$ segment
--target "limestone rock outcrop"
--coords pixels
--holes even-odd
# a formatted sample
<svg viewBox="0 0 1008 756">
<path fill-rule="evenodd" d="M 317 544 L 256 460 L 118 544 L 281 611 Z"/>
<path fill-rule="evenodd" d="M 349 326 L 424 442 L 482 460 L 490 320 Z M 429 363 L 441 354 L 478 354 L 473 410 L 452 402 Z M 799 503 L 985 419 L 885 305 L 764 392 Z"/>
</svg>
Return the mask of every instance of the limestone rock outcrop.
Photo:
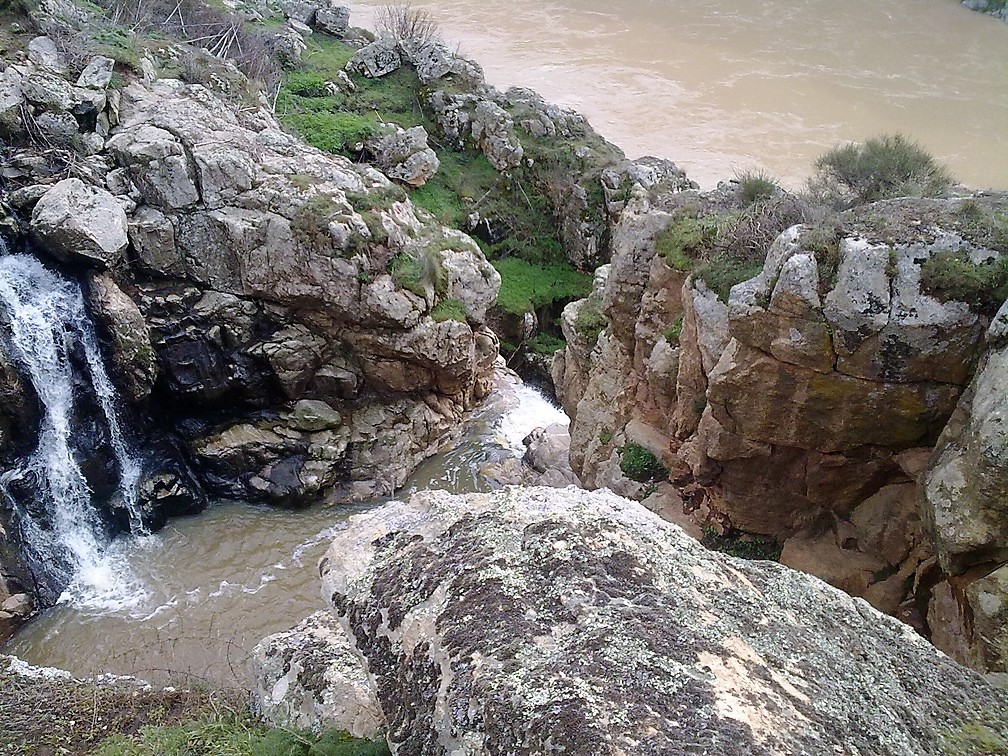
<svg viewBox="0 0 1008 756">
<path fill-rule="evenodd" d="M 272 726 L 320 731 L 335 729 L 347 732 L 355 737 L 375 738 L 383 732 L 383 721 L 381 711 L 359 657 L 341 626 L 329 612 L 320 612 L 310 616 L 291 630 L 269 636 L 253 648 L 251 656 L 252 710 Z"/>
<path fill-rule="evenodd" d="M 808 753 L 939 754 L 955 734 L 981 730 L 994 740 L 1008 736 L 1007 695 L 938 652 L 906 626 L 816 579 L 769 562 L 746 562 L 712 552 L 639 505 L 605 492 L 530 488 L 461 496 L 428 491 L 355 517 L 319 563 L 326 596 L 365 660 L 388 724 L 388 740 L 396 753 L 544 753 L 554 749 L 582 753 Z"/>
</svg>

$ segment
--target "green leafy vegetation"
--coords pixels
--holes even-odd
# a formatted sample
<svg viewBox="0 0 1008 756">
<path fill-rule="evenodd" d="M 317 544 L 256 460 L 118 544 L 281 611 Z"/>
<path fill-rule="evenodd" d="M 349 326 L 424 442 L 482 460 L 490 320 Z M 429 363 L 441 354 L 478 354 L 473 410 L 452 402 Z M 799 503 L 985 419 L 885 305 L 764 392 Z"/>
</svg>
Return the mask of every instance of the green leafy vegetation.
<svg viewBox="0 0 1008 756">
<path fill-rule="evenodd" d="M 782 548 L 775 540 L 735 531 L 730 531 L 724 535 L 712 528 L 704 528 L 701 543 L 709 549 L 744 559 L 779 561 Z"/>
<path fill-rule="evenodd" d="M 599 442 L 603 444 L 608 444 L 612 442 L 613 438 L 613 433 L 607 430 L 601 430 L 598 435 Z"/>
<path fill-rule="evenodd" d="M 528 342 L 527 347 L 532 353 L 550 356 L 566 347 L 566 342 L 562 339 L 544 332 L 536 335 Z"/>
<path fill-rule="evenodd" d="M 574 327 L 577 333 L 593 347 L 597 342 L 599 336 L 609 323 L 602 310 L 601 304 L 597 297 L 591 295 L 581 304 L 574 322 Z"/>
<path fill-rule="evenodd" d="M 944 735 L 942 739 L 942 752 L 948 756 L 1008 756 L 1008 739 L 984 723 L 978 722 L 971 722 L 963 724 L 955 730 Z M 994 714 L 991 719 L 995 722 L 998 715 Z"/>
<path fill-rule="evenodd" d="M 779 189 L 779 185 L 776 179 L 762 169 L 756 170 L 747 170 L 735 175 L 738 188 L 739 198 L 744 207 L 758 202 L 769 200 Z"/>
<path fill-rule="evenodd" d="M 693 217 L 680 212 L 655 239 L 656 250 L 663 256 L 669 268 L 686 272 L 691 271 L 705 248 L 713 244 L 718 235 L 717 216 Z"/>
<path fill-rule="evenodd" d="M 498 305 L 506 312 L 519 315 L 558 303 L 586 297 L 591 290 L 592 276 L 578 271 L 570 264 L 558 262 L 545 265 L 533 264 L 517 258 L 507 258 L 492 262 L 502 278 L 501 288 L 498 297 Z"/>
<path fill-rule="evenodd" d="M 921 267 L 921 289 L 943 301 L 952 300 L 964 302 L 992 315 L 1008 297 L 1008 257 L 1004 256 L 979 263 L 972 262 L 963 250 L 940 252 L 931 256 Z"/>
<path fill-rule="evenodd" d="M 650 450 L 639 444 L 632 442 L 619 449 L 620 463 L 620 468 L 624 475 L 632 480 L 643 483 L 654 482 L 668 478 L 668 471 Z"/>
<path fill-rule="evenodd" d="M 433 304 L 436 294 L 443 294 L 447 285 L 447 278 L 442 265 L 440 250 L 435 246 L 428 246 L 401 253 L 394 258 L 390 267 L 391 276 L 398 286 L 413 292 L 426 300 L 429 305 Z"/>
<path fill-rule="evenodd" d="M 809 190 L 814 197 L 827 204 L 842 208 L 889 198 L 908 196 L 938 197 L 955 183 L 951 173 L 919 145 L 901 134 L 875 136 L 862 142 L 842 145 L 832 148 L 817 159 L 813 176 L 809 179 Z"/>
<path fill-rule="evenodd" d="M 441 322 L 449 320 L 453 320 L 461 322 L 466 322 L 466 313 L 464 305 L 460 300 L 448 298 L 441 301 L 431 310 L 431 317 L 437 322 Z"/>
<path fill-rule="evenodd" d="M 672 345 L 678 345 L 681 336 L 683 325 L 683 316 L 681 313 L 669 328 L 663 334 L 667 342 Z"/>
<path fill-rule="evenodd" d="M 748 261 L 736 259 L 726 254 L 718 254 L 694 271 L 695 278 L 703 281 L 711 291 L 715 293 L 721 301 L 727 302 L 732 287 L 759 274 L 763 266 L 762 261 Z"/>
</svg>

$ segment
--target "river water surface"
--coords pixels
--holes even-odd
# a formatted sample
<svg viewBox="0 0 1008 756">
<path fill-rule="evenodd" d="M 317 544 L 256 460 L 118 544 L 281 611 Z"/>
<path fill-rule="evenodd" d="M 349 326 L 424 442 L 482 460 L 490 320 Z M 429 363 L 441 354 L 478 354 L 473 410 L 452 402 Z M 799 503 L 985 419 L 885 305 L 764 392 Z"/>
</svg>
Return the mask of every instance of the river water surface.
<svg viewBox="0 0 1008 756">
<path fill-rule="evenodd" d="M 600 132 L 635 158 L 646 153 L 674 160 L 706 189 L 741 169 L 764 167 L 794 189 L 802 184 L 817 156 L 836 143 L 896 131 L 912 136 L 948 164 L 961 182 L 976 188 L 1008 188 L 1008 24 L 961 7 L 956 0 L 562 0 L 509 0 L 500 3 L 465 0 L 412 0 L 413 7 L 428 10 L 440 26 L 444 38 L 484 66 L 489 82 L 501 88 L 518 85 L 537 89 L 547 99 L 583 112 Z M 373 12 L 389 0 L 353 0 L 351 23 L 373 28 Z"/>
<path fill-rule="evenodd" d="M 72 587 L 57 605 L 19 631 L 0 651 L 18 656 L 32 664 L 57 667 L 81 676 L 101 673 L 128 674 L 159 683 L 204 681 L 214 685 L 248 685 L 246 666 L 249 651 L 266 635 L 288 629 L 310 614 L 325 608 L 316 566 L 337 529 L 344 527 L 347 517 L 372 505 L 318 506 L 296 512 L 222 501 L 195 517 L 175 519 L 154 536 L 117 539 L 105 554 L 106 580 Z M 463 423 L 458 440 L 420 466 L 400 495 L 427 488 L 461 493 L 489 488 L 478 472 L 486 463 L 524 453 L 523 439 L 533 428 L 568 419 L 537 391 L 500 375 L 495 393 Z"/>
</svg>

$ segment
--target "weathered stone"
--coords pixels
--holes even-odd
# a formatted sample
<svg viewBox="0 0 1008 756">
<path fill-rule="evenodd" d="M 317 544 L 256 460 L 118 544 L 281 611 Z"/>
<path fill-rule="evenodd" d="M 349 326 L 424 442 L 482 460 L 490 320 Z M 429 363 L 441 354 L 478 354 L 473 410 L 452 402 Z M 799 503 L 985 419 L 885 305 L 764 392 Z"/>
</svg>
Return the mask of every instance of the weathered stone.
<svg viewBox="0 0 1008 756">
<path fill-rule="evenodd" d="M 395 131 L 378 139 L 370 148 L 374 154 L 376 166 L 390 178 L 412 187 L 422 186 L 435 174 L 440 164 L 435 152 L 427 145 L 428 136 L 423 127 L 417 126 L 406 130 L 396 127 Z"/>
<path fill-rule="evenodd" d="M 89 266 L 107 267 L 118 262 L 128 243 L 126 214 L 112 195 L 105 191 L 84 184 L 81 180 L 73 178 L 61 181 L 48 190 L 36 204 L 32 214 L 31 229 L 33 235 L 43 247 L 61 260 L 81 262 Z"/>
<path fill-rule="evenodd" d="M 349 25 L 350 15 L 350 10 L 347 6 L 331 5 L 328 7 L 322 7 L 317 9 L 314 17 L 314 27 L 323 32 L 335 36 L 340 36 L 346 31 Z"/>
<path fill-rule="evenodd" d="M 31 62 L 56 74 L 65 74 L 67 70 L 67 64 L 54 41 L 46 36 L 38 36 L 29 41 L 27 49 L 28 58 Z"/>
<path fill-rule="evenodd" d="M 378 78 L 394 71 L 401 67 L 402 60 L 398 50 L 396 40 L 389 38 L 381 38 L 357 51 L 346 64 L 346 70 L 371 78 Z"/>
<path fill-rule="evenodd" d="M 477 104 L 472 115 L 471 130 L 473 140 L 484 153 L 489 161 L 498 171 L 507 172 L 519 166 L 524 154 L 521 144 L 514 132 L 512 119 L 508 113 L 498 105 L 485 99 Z"/>
<path fill-rule="evenodd" d="M 108 87 L 111 81 L 115 62 L 114 59 L 102 56 L 95 56 L 87 65 L 80 75 L 76 86 L 103 90 Z"/>
<path fill-rule="evenodd" d="M 922 517 L 943 569 L 950 574 L 960 574 L 974 564 L 1008 561 L 1008 427 L 1005 422 L 1008 411 L 1008 347 L 990 352 L 939 438 L 923 483 Z"/>
<path fill-rule="evenodd" d="M 342 423 L 342 417 L 331 406 L 321 400 L 303 399 L 297 402 L 288 418 L 288 425 L 296 430 L 313 432 L 338 428 Z"/>
<path fill-rule="evenodd" d="M 89 289 L 92 312 L 108 333 L 112 347 L 112 362 L 116 376 L 126 395 L 134 402 L 142 401 L 149 395 L 157 376 L 158 370 L 147 324 L 137 306 L 116 284 L 114 280 L 106 274 L 91 275 Z"/>
<path fill-rule="evenodd" d="M 1008 564 L 967 585 L 965 593 L 972 615 L 972 632 L 980 669 L 1003 672 L 1008 671 Z"/>
<path fill-rule="evenodd" d="M 442 492 L 425 492 L 353 519 L 319 564 L 327 595 L 366 661 L 389 725 L 388 740 L 398 752 L 544 753 L 552 749 L 596 754 L 707 752 L 724 753 L 939 753 L 946 733 L 980 722 L 997 737 L 1008 736 L 1006 695 L 938 653 L 906 626 L 824 584 L 771 563 L 738 561 L 712 552 L 640 506 L 607 494 L 551 489 L 513 489 L 458 498 Z"/>
<path fill-rule="evenodd" d="M 254 648 L 251 655 L 252 709 L 272 726 L 299 730 L 305 729 L 317 732 L 332 729 L 348 732 L 355 737 L 372 738 L 379 736 L 384 726 L 380 707 L 375 697 L 372 684 L 351 641 L 333 616 L 326 611 L 311 615 L 291 630 L 269 636 Z"/>
</svg>

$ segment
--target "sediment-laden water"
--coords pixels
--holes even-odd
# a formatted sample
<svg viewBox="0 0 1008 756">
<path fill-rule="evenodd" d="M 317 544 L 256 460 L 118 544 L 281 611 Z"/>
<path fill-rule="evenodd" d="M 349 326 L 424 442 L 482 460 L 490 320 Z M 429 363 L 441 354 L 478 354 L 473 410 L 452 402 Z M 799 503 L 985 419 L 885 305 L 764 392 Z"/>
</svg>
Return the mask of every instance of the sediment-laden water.
<svg viewBox="0 0 1008 756">
<path fill-rule="evenodd" d="M 336 529 L 343 527 L 348 516 L 371 505 L 316 506 L 300 512 L 233 503 L 216 503 L 199 516 L 172 520 L 160 533 L 143 537 L 120 537 L 104 554 L 103 563 L 109 566 L 106 583 L 98 585 L 75 584 L 59 604 L 25 627 L 0 651 L 16 655 L 33 664 L 59 667 L 81 675 L 103 672 L 134 675 L 157 682 L 199 680 L 221 685 L 246 685 L 245 661 L 251 648 L 266 635 L 292 627 L 309 614 L 324 608 L 316 566 Z M 499 375 L 497 391 L 465 422 L 453 448 L 426 461 L 411 478 L 401 496 L 425 487 L 463 493 L 487 488 L 478 471 L 488 462 L 523 453 L 521 439 L 536 427 L 566 421 L 566 416 L 535 390 Z"/>
<path fill-rule="evenodd" d="M 705 188 L 750 167 L 763 167 L 795 187 L 801 186 L 816 157 L 835 143 L 894 131 L 908 133 L 950 165 L 960 181 L 976 188 L 1008 188 L 1008 24 L 961 7 L 956 0 L 535 0 L 477 3 L 462 0 L 414 0 L 413 7 L 430 11 L 446 39 L 483 65 L 489 82 L 499 87 L 520 86 L 535 88 L 548 99 L 584 112 L 594 127 L 633 157 L 650 154 L 674 160 Z M 387 0 L 353 0 L 351 23 L 371 27 L 375 10 Z"/>
</svg>

